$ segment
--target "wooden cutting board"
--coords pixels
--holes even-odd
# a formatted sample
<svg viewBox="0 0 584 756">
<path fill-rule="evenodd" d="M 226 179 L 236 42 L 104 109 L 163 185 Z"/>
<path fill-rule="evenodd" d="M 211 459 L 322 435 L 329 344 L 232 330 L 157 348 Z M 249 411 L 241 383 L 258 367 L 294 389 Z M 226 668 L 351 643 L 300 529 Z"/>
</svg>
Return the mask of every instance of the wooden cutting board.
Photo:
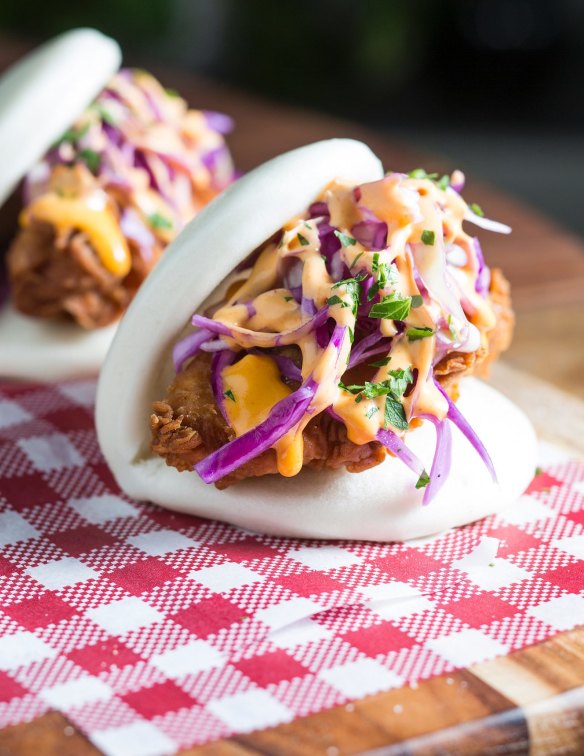
<svg viewBox="0 0 584 756">
<path fill-rule="evenodd" d="M 420 683 L 418 687 L 395 690 L 275 728 L 183 752 L 187 754 L 324 754 L 328 756 L 375 751 L 386 754 L 562 754 L 584 754 L 584 627 L 499 659 Z M 472 180 L 469 184 L 469 199 L 479 202 L 491 216 L 514 226 L 513 237 L 488 236 L 487 253 L 490 264 L 503 266 L 513 285 L 515 307 L 520 317 L 515 342 L 504 363 L 493 370 L 493 383 L 527 411 L 541 436 L 584 457 L 584 405 L 575 395 L 584 396 L 584 339 L 577 336 L 584 331 L 584 243 L 517 202 Z M 238 126 L 230 141 L 239 167 L 246 170 L 283 150 L 318 139 L 334 136 L 349 136 L 366 140 L 389 167 L 407 169 L 422 165 L 429 170 L 451 170 L 455 166 L 410 149 L 355 124 L 256 99 L 212 83 L 172 71 L 155 71 L 166 85 L 179 89 L 193 105 L 224 111 L 235 116 Z M 0 730 L 0 756 L 82 756 L 99 753 L 63 716 L 53 711 L 31 723 Z M 0 70 L 27 48 L 0 38 Z M 0 211 L 0 239 L 8 239 L 15 224 L 15 204 Z M 556 383 L 556 387 L 533 377 L 533 373 Z M 148 61 L 128 61 L 148 67 Z"/>
</svg>

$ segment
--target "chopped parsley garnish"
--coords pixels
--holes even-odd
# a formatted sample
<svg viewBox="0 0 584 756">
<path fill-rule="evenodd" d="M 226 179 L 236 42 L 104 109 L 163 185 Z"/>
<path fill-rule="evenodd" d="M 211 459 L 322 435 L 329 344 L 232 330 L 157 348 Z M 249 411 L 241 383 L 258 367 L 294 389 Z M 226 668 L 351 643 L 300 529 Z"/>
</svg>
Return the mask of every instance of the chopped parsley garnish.
<svg viewBox="0 0 584 756">
<path fill-rule="evenodd" d="M 409 178 L 422 179 L 427 179 L 434 180 L 438 178 L 438 173 L 432 173 L 428 174 L 423 168 L 416 168 L 408 173 Z"/>
<path fill-rule="evenodd" d="M 535 468 L 535 476 L 541 475 L 543 471 L 541 467 L 539 467 L 539 466 Z"/>
<path fill-rule="evenodd" d="M 339 304 L 343 307 L 349 307 L 349 304 L 342 299 L 342 298 L 337 295 L 335 295 L 327 299 L 327 303 L 330 307 L 334 305 Z"/>
<path fill-rule="evenodd" d="M 325 255 L 321 255 L 320 254 L 321 258 L 325 264 L 326 266 L 327 261 L 327 257 Z"/>
<path fill-rule="evenodd" d="M 363 254 L 363 251 L 362 251 L 358 253 L 352 262 L 349 267 L 351 269 L 355 266 L 358 261 Z"/>
<path fill-rule="evenodd" d="M 362 274 L 356 277 L 342 280 L 336 283 L 332 286 L 332 290 L 345 285 L 348 294 L 352 302 L 352 312 L 356 317 L 358 309 L 361 293 L 360 283 L 366 276 L 366 274 Z M 346 303 L 345 306 L 349 306 Z M 328 300 L 330 304 L 330 300 Z"/>
<path fill-rule="evenodd" d="M 420 295 L 413 295 L 411 298 L 411 308 L 414 309 L 423 306 L 424 302 L 423 301 L 423 297 Z"/>
<path fill-rule="evenodd" d="M 366 412 L 365 416 L 368 420 L 369 419 L 375 414 L 379 411 L 378 407 L 374 405 Z"/>
<path fill-rule="evenodd" d="M 304 236 L 300 233 L 298 231 L 297 236 L 298 240 L 302 246 L 306 246 L 310 244 L 309 240 Z"/>
<path fill-rule="evenodd" d="M 450 177 L 446 174 L 445 174 L 436 182 L 438 187 L 443 190 L 446 190 L 450 184 Z"/>
<path fill-rule="evenodd" d="M 434 245 L 435 241 L 435 232 L 431 230 L 423 230 L 421 236 L 421 240 L 425 245 L 430 246 Z"/>
<path fill-rule="evenodd" d="M 167 218 L 159 213 L 156 212 L 148 216 L 148 220 L 151 226 L 156 229 L 171 229 L 173 226 L 172 222 Z"/>
<path fill-rule="evenodd" d="M 118 122 L 112 114 L 104 105 L 100 103 L 96 103 L 96 109 L 102 121 L 112 126 L 117 126 Z"/>
<path fill-rule="evenodd" d="M 62 136 L 53 146 L 57 147 L 65 143 L 72 143 L 82 138 L 87 132 L 91 124 L 87 123 L 82 126 L 78 128 L 72 128 L 67 130 Z"/>
<path fill-rule="evenodd" d="M 409 341 L 414 341 L 423 339 L 434 335 L 435 331 L 430 327 L 413 327 L 406 330 L 406 335 Z"/>
<path fill-rule="evenodd" d="M 385 296 L 380 302 L 373 305 L 369 313 L 369 318 L 375 318 L 395 320 L 404 320 L 408 315 L 411 309 L 412 297 L 404 297 L 400 294 L 396 292 Z"/>
<path fill-rule="evenodd" d="M 449 314 L 448 317 L 447 322 L 450 334 L 454 342 L 455 341 L 456 341 L 458 337 L 452 321 L 452 315 Z"/>
<path fill-rule="evenodd" d="M 368 366 L 373 367 L 383 367 L 387 365 L 391 361 L 391 357 L 390 356 L 371 363 L 368 363 Z"/>
<path fill-rule="evenodd" d="M 174 89 L 170 88 L 165 88 L 165 93 L 170 97 L 177 98 L 181 97 L 180 93 Z"/>
<path fill-rule="evenodd" d="M 484 217 L 484 212 L 480 206 L 476 203 L 471 203 L 470 206 L 471 211 L 476 215 L 480 217 Z"/>
<path fill-rule="evenodd" d="M 334 229 L 334 233 L 344 247 L 356 245 L 356 239 L 351 237 L 344 233 Z"/>
<path fill-rule="evenodd" d="M 93 150 L 89 149 L 83 149 L 79 151 L 79 156 L 87 166 L 92 173 L 96 174 L 98 171 L 101 164 L 101 158 L 100 154 Z"/>
<path fill-rule="evenodd" d="M 236 400 L 233 392 L 231 389 L 227 389 L 224 393 L 224 396 L 234 402 L 236 402 Z"/>
<path fill-rule="evenodd" d="M 405 411 L 402 404 L 397 400 L 390 396 L 387 396 L 385 401 L 384 414 L 384 425 L 386 429 L 389 424 L 401 430 L 407 430 L 409 426 L 405 415 Z"/>
<path fill-rule="evenodd" d="M 425 469 L 422 474 L 420 476 L 415 486 L 416 489 L 424 488 L 425 487 L 429 484 L 430 480 L 430 478 Z"/>
<path fill-rule="evenodd" d="M 409 178 L 422 179 L 427 179 L 432 181 L 443 191 L 447 189 L 450 184 L 450 178 L 446 173 L 439 178 L 438 177 L 439 173 L 428 173 L 422 168 L 418 168 L 408 173 Z"/>
<path fill-rule="evenodd" d="M 285 296 L 283 297 L 286 302 L 290 302 L 290 301 L 294 300 L 294 297 L 292 296 Z"/>
<path fill-rule="evenodd" d="M 367 294 L 368 301 L 371 301 L 376 296 L 380 289 L 385 288 L 388 283 L 395 285 L 397 282 L 397 268 L 394 263 L 389 264 L 378 261 L 380 256 L 378 252 L 373 254 L 372 266 L 372 271 L 375 276 L 376 280 L 370 288 Z"/>
<path fill-rule="evenodd" d="M 303 221 L 303 225 L 309 230 L 312 230 L 312 226 L 308 223 L 309 222 Z"/>
<path fill-rule="evenodd" d="M 386 396 L 384 411 L 384 423 L 386 428 L 389 423 L 398 429 L 405 430 L 409 427 L 401 401 L 408 386 L 413 380 L 413 371 L 409 368 L 389 371 L 387 379 L 377 383 L 366 382 L 362 385 L 354 384 L 348 386 L 340 382 L 338 387 L 356 396 L 355 400 L 358 404 L 364 399 L 373 399 L 380 396 Z"/>
<path fill-rule="evenodd" d="M 364 389 L 364 385 L 359 385 L 355 384 L 347 385 L 340 381 L 339 380 L 338 386 L 343 390 L 353 394 L 357 394 Z"/>
</svg>

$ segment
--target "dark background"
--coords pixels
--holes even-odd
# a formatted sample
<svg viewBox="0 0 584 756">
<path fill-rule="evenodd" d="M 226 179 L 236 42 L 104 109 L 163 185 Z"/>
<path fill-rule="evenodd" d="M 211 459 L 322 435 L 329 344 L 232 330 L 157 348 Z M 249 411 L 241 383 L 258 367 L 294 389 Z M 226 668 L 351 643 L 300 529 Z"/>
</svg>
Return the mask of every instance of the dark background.
<svg viewBox="0 0 584 756">
<path fill-rule="evenodd" d="M 94 26 L 115 37 L 122 44 L 127 64 L 172 64 L 271 98 L 333 113 L 361 122 L 445 158 L 449 164 L 494 183 L 549 213 L 572 229 L 584 235 L 584 2 L 580 0 L 289 0 L 104 0 L 82 3 L 69 0 L 4 0 L 0 5 L 0 30 L 4 35 L 40 41 L 76 25 Z"/>
</svg>

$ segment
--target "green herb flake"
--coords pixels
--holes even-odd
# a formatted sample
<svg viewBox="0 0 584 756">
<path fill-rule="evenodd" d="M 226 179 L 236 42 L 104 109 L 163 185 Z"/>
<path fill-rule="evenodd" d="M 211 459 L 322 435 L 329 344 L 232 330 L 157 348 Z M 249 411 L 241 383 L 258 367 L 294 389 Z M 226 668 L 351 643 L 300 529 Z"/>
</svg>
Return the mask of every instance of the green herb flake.
<svg viewBox="0 0 584 756">
<path fill-rule="evenodd" d="M 312 230 L 312 227 L 308 222 L 304 221 L 303 222 L 304 227 L 308 229 L 308 230 Z"/>
<path fill-rule="evenodd" d="M 377 368 L 383 367 L 388 365 L 391 359 L 391 357 L 387 357 L 380 360 L 370 363 L 368 363 L 368 366 L 373 367 L 379 367 Z"/>
<path fill-rule="evenodd" d="M 97 173 L 101 164 L 101 157 L 99 153 L 93 150 L 89 149 L 83 149 L 79 151 L 79 156 L 87 166 L 92 173 L 95 174 Z"/>
<path fill-rule="evenodd" d="M 302 246 L 306 246 L 310 244 L 309 240 L 299 232 L 298 231 L 297 236 L 298 240 Z"/>
<path fill-rule="evenodd" d="M 342 390 L 346 391 L 352 394 L 356 394 L 360 393 L 363 389 L 363 385 L 346 385 L 341 381 L 339 381 L 338 386 Z"/>
<path fill-rule="evenodd" d="M 370 407 L 370 408 L 365 414 L 365 415 L 367 419 L 371 419 L 371 417 L 379 411 L 379 408 L 374 405 Z"/>
<path fill-rule="evenodd" d="M 290 301 L 294 300 L 294 297 L 292 296 L 285 296 L 283 297 L 286 302 L 290 302 Z"/>
<path fill-rule="evenodd" d="M 450 177 L 446 174 L 445 174 L 436 182 L 438 187 L 442 190 L 444 191 L 445 190 L 449 187 L 450 183 Z"/>
<path fill-rule="evenodd" d="M 376 383 L 366 382 L 361 385 L 354 384 L 347 386 L 340 381 L 339 387 L 355 396 L 355 402 L 359 403 L 366 399 L 373 399 L 380 396 L 386 396 L 384 411 L 384 419 L 385 427 L 390 424 L 398 429 L 405 430 L 409 427 L 401 400 L 409 385 L 413 380 L 413 371 L 409 368 L 390 371 L 388 379 Z"/>
<path fill-rule="evenodd" d="M 236 400 L 233 392 L 231 389 L 227 389 L 224 393 L 224 396 L 234 402 L 236 402 Z"/>
<path fill-rule="evenodd" d="M 423 339 L 434 335 L 435 331 L 429 327 L 414 327 L 406 330 L 406 335 L 409 341 L 415 341 Z"/>
<path fill-rule="evenodd" d="M 470 206 L 471 211 L 476 215 L 480 217 L 484 217 L 484 212 L 480 206 L 476 203 L 471 203 Z"/>
<path fill-rule="evenodd" d="M 155 229 L 172 229 L 173 225 L 171 221 L 167 218 L 159 213 L 156 212 L 148 216 L 148 220 L 151 226 Z"/>
<path fill-rule="evenodd" d="M 358 253 L 352 262 L 349 267 L 351 269 L 353 268 L 364 253 L 362 251 Z"/>
<path fill-rule="evenodd" d="M 373 305 L 369 313 L 369 318 L 374 318 L 394 320 L 405 320 L 411 310 L 412 297 L 405 297 L 395 292 L 382 298 L 382 301 Z"/>
<path fill-rule="evenodd" d="M 86 134 L 90 127 L 89 123 L 84 124 L 84 125 L 77 128 L 73 127 L 73 128 L 67 130 L 62 136 L 53 146 L 57 147 L 65 143 L 72 143 L 77 141 L 80 139 Z"/>
<path fill-rule="evenodd" d="M 352 246 L 356 244 L 356 239 L 351 237 L 344 233 L 334 229 L 334 233 L 344 247 Z"/>
<path fill-rule="evenodd" d="M 170 88 L 165 88 L 165 92 L 167 96 L 174 98 L 180 98 L 181 96 L 177 90 Z"/>
<path fill-rule="evenodd" d="M 387 280 L 390 284 L 394 286 L 397 284 L 399 271 L 395 263 L 392 263 L 388 266 L 386 266 L 387 272 L 386 271 Z"/>
<path fill-rule="evenodd" d="M 453 341 L 456 341 L 458 337 L 455 329 L 453 323 L 452 315 L 449 314 L 448 317 L 447 321 L 450 334 Z"/>
<path fill-rule="evenodd" d="M 336 283 L 332 287 L 333 290 L 339 287 L 344 286 L 352 302 L 352 312 L 356 317 L 358 309 L 361 293 L 360 283 L 366 277 L 366 273 L 356 277 L 342 280 Z"/>
<path fill-rule="evenodd" d="M 391 396 L 387 396 L 385 401 L 384 416 L 384 428 L 391 424 L 391 425 L 401 430 L 407 430 L 409 426 L 405 415 L 405 411 L 402 404 Z"/>
<path fill-rule="evenodd" d="M 421 240 L 424 245 L 430 246 L 434 245 L 435 241 L 435 232 L 431 230 L 423 230 L 421 236 Z"/>
<path fill-rule="evenodd" d="M 543 472 L 542 468 L 538 466 L 538 467 L 535 468 L 535 476 L 541 475 Z"/>
<path fill-rule="evenodd" d="M 321 258 L 325 264 L 326 266 L 327 261 L 327 257 L 325 255 L 321 255 L 320 254 Z"/>
<path fill-rule="evenodd" d="M 428 174 L 423 168 L 416 168 L 408 173 L 408 177 L 416 179 L 427 179 L 434 180 L 438 178 L 438 173 L 432 173 Z"/>
<path fill-rule="evenodd" d="M 117 126 L 118 122 L 114 115 L 101 103 L 97 103 L 96 106 L 97 112 L 101 120 L 109 125 L 113 126 Z"/>
<path fill-rule="evenodd" d="M 415 486 L 416 490 L 417 489 L 425 488 L 429 483 L 431 479 L 425 469 L 420 476 Z"/>
<path fill-rule="evenodd" d="M 331 306 L 339 304 L 343 307 L 349 307 L 349 304 L 342 299 L 342 298 L 337 295 L 335 295 L 327 299 L 327 303 L 330 307 Z"/>
<path fill-rule="evenodd" d="M 421 307 L 424 303 L 423 301 L 423 297 L 420 295 L 413 295 L 411 298 L 411 308 L 414 309 Z"/>
</svg>

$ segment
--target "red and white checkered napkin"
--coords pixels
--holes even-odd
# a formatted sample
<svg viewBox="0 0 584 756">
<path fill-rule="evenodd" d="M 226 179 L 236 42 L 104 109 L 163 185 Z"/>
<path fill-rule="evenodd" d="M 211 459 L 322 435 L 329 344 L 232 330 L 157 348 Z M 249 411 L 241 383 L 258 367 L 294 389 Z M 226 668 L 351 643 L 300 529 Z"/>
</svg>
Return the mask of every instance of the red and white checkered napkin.
<svg viewBox="0 0 584 756">
<path fill-rule="evenodd" d="M 305 541 L 256 535 L 224 524 L 175 514 L 127 499 L 116 486 L 98 450 L 92 419 L 94 382 L 78 382 L 55 386 L 4 387 L 0 395 L 0 724 L 7 725 L 31 719 L 54 707 L 62 711 L 105 752 L 117 756 L 163 754 L 220 737 L 275 725 L 335 705 L 504 654 L 584 622 L 584 465 L 548 452 L 545 472 L 536 477 L 527 494 L 506 514 L 411 544 Z"/>
</svg>

